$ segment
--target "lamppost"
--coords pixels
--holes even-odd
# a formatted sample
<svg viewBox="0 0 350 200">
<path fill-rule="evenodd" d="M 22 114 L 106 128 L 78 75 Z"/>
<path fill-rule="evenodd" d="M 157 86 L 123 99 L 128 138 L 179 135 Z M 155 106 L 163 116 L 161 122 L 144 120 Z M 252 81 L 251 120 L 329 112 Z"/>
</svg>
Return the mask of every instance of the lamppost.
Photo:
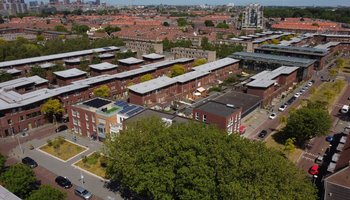
<svg viewBox="0 0 350 200">
<path fill-rule="evenodd" d="M 55 124 L 56 129 L 56 131 L 58 127 L 57 126 L 57 121 L 56 116 L 57 115 L 53 114 L 53 120 Z"/>
<path fill-rule="evenodd" d="M 80 178 L 83 189 L 84 187 L 84 176 L 81 170 L 80 171 Z"/>
</svg>

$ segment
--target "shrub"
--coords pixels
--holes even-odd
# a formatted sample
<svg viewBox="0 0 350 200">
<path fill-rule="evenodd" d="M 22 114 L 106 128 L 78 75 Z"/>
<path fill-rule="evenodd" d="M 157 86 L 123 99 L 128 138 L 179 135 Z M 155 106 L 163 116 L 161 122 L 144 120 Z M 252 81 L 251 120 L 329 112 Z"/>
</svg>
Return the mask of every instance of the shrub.
<svg viewBox="0 0 350 200">
<path fill-rule="evenodd" d="M 100 166 L 104 168 L 108 167 L 107 166 L 108 161 L 107 157 L 103 156 L 101 156 L 100 159 Z"/>
<path fill-rule="evenodd" d="M 83 155 L 82 157 L 82 161 L 84 164 L 87 163 L 88 159 L 87 160 L 87 156 Z"/>
<path fill-rule="evenodd" d="M 50 148 L 53 144 L 53 143 L 49 138 L 47 141 L 47 144 Z"/>
</svg>

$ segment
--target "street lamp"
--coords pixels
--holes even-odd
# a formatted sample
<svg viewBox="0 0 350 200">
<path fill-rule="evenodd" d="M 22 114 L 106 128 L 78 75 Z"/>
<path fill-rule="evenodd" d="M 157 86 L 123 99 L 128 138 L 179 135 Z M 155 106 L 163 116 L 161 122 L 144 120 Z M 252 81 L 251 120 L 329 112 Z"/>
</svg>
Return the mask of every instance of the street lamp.
<svg viewBox="0 0 350 200">
<path fill-rule="evenodd" d="M 81 170 L 80 171 L 80 178 L 83 189 L 84 187 L 84 176 Z"/>
</svg>

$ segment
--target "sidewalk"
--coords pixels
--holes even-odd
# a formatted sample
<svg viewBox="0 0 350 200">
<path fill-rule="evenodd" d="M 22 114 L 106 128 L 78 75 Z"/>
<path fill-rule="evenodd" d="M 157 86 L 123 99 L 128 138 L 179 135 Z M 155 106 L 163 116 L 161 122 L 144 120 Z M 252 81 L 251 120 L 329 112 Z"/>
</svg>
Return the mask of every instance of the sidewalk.
<svg viewBox="0 0 350 200">
<path fill-rule="evenodd" d="M 24 153 L 23 155 L 18 145 L 12 152 L 16 159 L 20 159 L 23 157 L 28 156 L 32 158 L 41 166 L 57 175 L 68 177 L 74 185 L 82 186 L 81 179 L 81 173 L 84 177 L 84 187 L 98 197 L 102 199 L 114 199 L 116 200 L 123 199 L 120 194 L 111 191 L 105 187 L 106 181 L 100 179 L 88 173 L 86 173 L 71 165 L 79 160 L 80 160 L 83 155 L 88 155 L 95 151 L 99 151 L 102 150 L 102 143 L 95 141 L 90 140 L 89 138 L 77 137 L 77 141 L 74 143 L 84 146 L 88 148 L 88 150 L 74 157 L 66 162 L 63 162 L 53 157 L 47 155 L 35 149 L 33 150 L 28 149 L 29 145 L 33 145 L 36 148 L 45 144 L 48 139 L 52 139 L 58 136 L 62 136 L 73 143 L 73 135 L 64 131 L 65 132 L 56 133 L 44 138 L 40 139 L 35 139 L 31 141 L 23 143 L 22 146 Z"/>
</svg>

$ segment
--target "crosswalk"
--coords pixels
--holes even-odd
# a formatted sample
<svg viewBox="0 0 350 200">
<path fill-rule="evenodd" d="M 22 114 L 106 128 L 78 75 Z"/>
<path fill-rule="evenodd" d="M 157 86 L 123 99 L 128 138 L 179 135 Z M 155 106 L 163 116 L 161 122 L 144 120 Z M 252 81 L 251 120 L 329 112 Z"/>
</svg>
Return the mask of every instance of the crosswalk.
<svg viewBox="0 0 350 200">
<path fill-rule="evenodd" d="M 308 152 L 304 152 L 302 156 L 300 157 L 307 160 L 314 161 L 318 156 L 318 155 Z"/>
</svg>

